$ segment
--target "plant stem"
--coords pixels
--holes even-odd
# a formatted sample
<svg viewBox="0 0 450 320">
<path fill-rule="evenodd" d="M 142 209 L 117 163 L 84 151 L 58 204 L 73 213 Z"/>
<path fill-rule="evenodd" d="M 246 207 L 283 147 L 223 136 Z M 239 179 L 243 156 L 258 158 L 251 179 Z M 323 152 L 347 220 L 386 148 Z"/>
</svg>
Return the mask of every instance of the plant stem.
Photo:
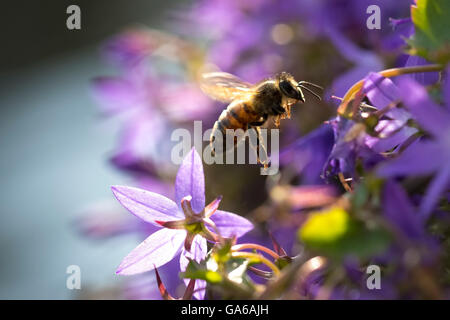
<svg viewBox="0 0 450 320">
<path fill-rule="evenodd" d="M 266 265 L 273 271 L 276 276 L 280 275 L 280 271 L 276 265 L 263 256 L 259 254 L 248 252 L 232 252 L 232 256 L 234 257 L 247 258 L 259 260 L 262 263 Z"/>
<path fill-rule="evenodd" d="M 273 257 L 275 259 L 279 259 L 280 257 L 277 253 L 270 249 L 258 244 L 246 243 L 244 244 L 239 244 L 235 245 L 232 247 L 232 251 L 240 251 L 246 249 L 253 249 L 265 252 L 266 253 Z"/>
<path fill-rule="evenodd" d="M 418 66 L 410 67 L 396 68 L 388 69 L 378 72 L 381 75 L 387 78 L 389 78 L 401 75 L 414 73 L 425 72 L 432 72 L 439 71 L 443 70 L 444 66 L 437 64 L 431 64 L 433 65 Z M 352 99 L 355 95 L 361 88 L 364 82 L 364 78 L 353 85 L 346 93 L 343 98 L 343 102 L 346 102 Z"/>
</svg>

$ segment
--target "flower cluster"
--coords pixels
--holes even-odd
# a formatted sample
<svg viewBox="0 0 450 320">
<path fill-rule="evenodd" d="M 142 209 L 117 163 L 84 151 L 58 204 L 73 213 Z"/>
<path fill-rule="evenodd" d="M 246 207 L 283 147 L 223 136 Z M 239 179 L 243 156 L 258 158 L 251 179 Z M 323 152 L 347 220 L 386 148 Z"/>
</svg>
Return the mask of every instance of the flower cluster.
<svg viewBox="0 0 450 320">
<path fill-rule="evenodd" d="M 93 87 L 103 113 L 120 117 L 123 126 L 119 144 L 111 159 L 115 166 L 131 175 L 135 187 L 113 186 L 112 191 L 120 204 L 139 219 L 133 219 L 118 209 L 98 209 L 78 221 L 79 228 L 88 236 L 104 237 L 126 232 L 140 233 L 146 239 L 124 258 L 117 270 L 119 275 L 154 274 L 156 281 L 144 294 L 141 289 L 147 279 L 134 276 L 138 284 L 129 283 L 124 295 L 131 298 L 200 299 L 388 299 L 447 298 L 450 287 L 449 231 L 450 223 L 450 42 L 448 35 L 450 6 L 447 1 L 347 1 L 331 0 L 279 1 L 197 0 L 189 7 L 174 13 L 171 33 L 147 29 L 131 29 L 109 40 L 104 47 L 105 57 L 118 68 L 120 75 L 94 78 Z M 195 147 L 187 154 L 179 168 L 170 163 L 170 134 L 174 128 L 192 129 L 194 119 L 212 126 L 224 106 L 210 100 L 198 89 L 197 76 L 207 67 L 219 68 L 253 83 L 282 71 L 288 71 L 297 78 L 321 84 L 326 88 L 322 102 L 309 99 L 302 105 L 293 107 L 292 119 L 281 123 L 280 173 L 275 176 L 259 176 L 257 166 L 204 165 Z M 367 7 L 376 4 L 381 10 L 381 30 L 371 30 L 366 27 Z M 368 286 L 367 273 L 370 265 L 379 267 L 381 287 Z M 219 204 L 239 214 L 218 210 Z M 205 197 L 213 200 L 206 206 Z"/>
</svg>

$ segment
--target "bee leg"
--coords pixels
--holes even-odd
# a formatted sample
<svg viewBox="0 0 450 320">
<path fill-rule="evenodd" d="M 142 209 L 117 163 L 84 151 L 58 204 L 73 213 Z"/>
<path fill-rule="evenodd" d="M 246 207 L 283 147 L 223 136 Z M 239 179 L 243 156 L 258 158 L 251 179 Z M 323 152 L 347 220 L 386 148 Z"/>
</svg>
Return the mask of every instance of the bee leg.
<svg viewBox="0 0 450 320">
<path fill-rule="evenodd" d="M 217 153 L 217 155 L 224 154 L 226 151 L 226 137 L 224 131 L 226 130 L 221 125 L 219 121 L 216 121 L 213 127 L 210 137 L 210 143 L 211 155 L 214 157 Z M 217 146 L 218 150 L 216 148 Z"/>
<path fill-rule="evenodd" d="M 211 154 L 214 158 L 215 154 L 215 150 L 213 145 L 213 141 L 210 141 Z"/>
<path fill-rule="evenodd" d="M 255 129 L 255 130 L 257 134 L 256 145 L 252 144 L 252 139 L 248 139 L 250 140 L 250 145 L 255 149 L 257 157 L 257 162 L 262 165 L 266 168 L 268 167 L 270 163 L 266 148 L 262 142 L 262 140 L 259 126 L 250 126 L 249 129 Z M 261 161 L 261 158 L 259 152 L 259 145 L 261 145 L 264 155 L 264 159 L 266 160 Z"/>
<path fill-rule="evenodd" d="M 213 131 L 210 136 L 210 140 L 209 143 L 211 151 L 211 155 L 214 157 L 215 156 L 215 152 L 214 145 L 215 137 L 213 133 Z"/>
</svg>

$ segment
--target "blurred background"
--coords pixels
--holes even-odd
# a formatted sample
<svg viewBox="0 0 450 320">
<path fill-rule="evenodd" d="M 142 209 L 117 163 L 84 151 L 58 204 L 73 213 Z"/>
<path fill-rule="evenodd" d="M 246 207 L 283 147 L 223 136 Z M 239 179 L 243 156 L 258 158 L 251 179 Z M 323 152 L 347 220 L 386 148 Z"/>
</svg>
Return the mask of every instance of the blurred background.
<svg viewBox="0 0 450 320">
<path fill-rule="evenodd" d="M 2 114 L 0 121 L 1 176 L 0 209 L 0 299 L 69 299 L 79 295 L 80 291 L 66 289 L 66 267 L 73 264 L 81 267 L 82 292 L 88 294 L 97 287 L 114 286 L 119 277 L 113 273 L 120 260 L 137 244 L 134 236 L 125 236 L 94 244 L 74 233 L 73 220 L 84 210 L 83 205 L 103 199 L 111 199 L 110 185 L 124 183 L 126 178 L 106 164 L 116 138 L 117 127 L 113 120 L 99 121 L 100 115 L 91 94 L 90 85 L 92 77 L 113 72 L 108 65 L 102 62 L 99 53 L 99 44 L 125 27 L 138 22 L 156 28 L 164 23 L 166 13 L 176 1 L 116 1 L 59 1 L 42 0 L 38 1 L 17 1 L 3 3 L 0 24 L 2 47 L 0 54 L 0 91 Z M 66 28 L 66 8 L 73 3 L 79 5 L 82 13 L 82 29 L 73 31 Z"/>
<path fill-rule="evenodd" d="M 256 166 L 205 166 L 207 203 L 218 195 L 225 196 L 220 208 L 246 216 L 258 225 L 251 237 L 261 236 L 260 230 L 278 230 L 283 245 L 292 253 L 295 227 L 305 216 L 291 214 L 292 208 L 284 203 L 285 196 L 273 192 L 278 184 L 287 191 L 293 185 L 319 185 L 324 183 L 320 175 L 333 143 L 332 129 L 321 125 L 333 116 L 338 102 L 331 99 L 331 93 L 341 97 L 350 86 L 369 72 L 407 64 L 410 58 L 403 53 L 404 33 L 393 31 L 388 19 L 408 17 L 411 1 L 327 0 L 282 1 L 258 0 L 246 2 L 234 0 L 150 1 L 59 1 L 41 0 L 37 1 L 17 1 L 3 4 L 0 29 L 2 44 L 0 64 L 1 129 L 0 257 L 0 299 L 19 299 L 124 298 L 120 288 L 126 280 L 113 274 L 117 265 L 149 232 L 143 224 L 103 214 L 118 210 L 109 186 L 119 184 L 137 186 L 170 196 L 176 169 L 169 161 L 171 129 L 181 127 L 192 129 L 192 120 L 204 120 L 204 130 L 211 127 L 225 105 L 213 102 L 199 91 L 194 77 L 203 64 L 211 64 L 253 83 L 282 71 L 290 71 L 297 80 L 307 80 L 325 87 L 324 101 L 319 102 L 309 95 L 306 102 L 293 110 L 292 120 L 281 122 L 281 149 L 290 145 L 297 158 L 284 160 L 295 167 L 283 171 L 283 178 L 265 179 Z M 382 7 L 382 28 L 377 31 L 366 28 L 367 8 L 373 1 Z M 68 290 L 66 267 L 77 264 L 81 269 L 82 290 Z M 67 30 L 67 6 L 77 4 L 81 9 L 81 30 Z M 132 297 L 159 298 L 156 287 L 145 282 L 155 280 L 152 272 L 139 286 L 154 290 L 142 296 L 139 287 L 132 286 Z M 167 281 L 178 281 L 178 261 L 174 261 L 175 269 L 164 275 Z M 176 35 L 139 28 L 121 33 L 133 25 L 165 30 Z M 80 222 L 80 216 L 94 213 Z"/>
</svg>

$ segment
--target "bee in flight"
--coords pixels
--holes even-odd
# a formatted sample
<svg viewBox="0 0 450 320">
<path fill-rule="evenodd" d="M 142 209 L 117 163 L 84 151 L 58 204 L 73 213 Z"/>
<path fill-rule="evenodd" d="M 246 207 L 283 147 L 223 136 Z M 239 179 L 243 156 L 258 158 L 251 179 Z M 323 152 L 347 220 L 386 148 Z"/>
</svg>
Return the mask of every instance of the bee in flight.
<svg viewBox="0 0 450 320">
<path fill-rule="evenodd" d="M 305 97 L 302 89 L 312 94 L 320 100 L 320 96 L 306 86 L 311 86 L 323 90 L 323 88 L 315 84 L 304 81 L 297 82 L 290 73 L 282 72 L 274 77 L 262 81 L 254 85 L 244 81 L 233 75 L 225 72 L 211 72 L 202 74 L 200 80 L 200 87 L 204 93 L 216 100 L 226 103 L 229 103 L 227 107 L 220 115 L 218 119 L 215 123 L 210 138 L 210 143 L 213 154 L 218 150 L 226 151 L 225 138 L 222 139 L 223 145 L 222 149 L 218 148 L 214 142 L 215 138 L 219 133 L 222 137 L 226 137 L 226 129 L 242 129 L 244 132 L 252 128 L 256 130 L 258 138 L 256 144 L 260 144 L 260 126 L 266 123 L 269 117 L 273 115 L 275 123 L 278 127 L 280 119 L 290 118 L 290 112 L 291 106 L 298 102 L 305 102 Z M 234 148 L 238 142 L 236 137 L 234 137 Z M 261 163 L 260 159 L 258 153 L 258 162 Z"/>
</svg>

